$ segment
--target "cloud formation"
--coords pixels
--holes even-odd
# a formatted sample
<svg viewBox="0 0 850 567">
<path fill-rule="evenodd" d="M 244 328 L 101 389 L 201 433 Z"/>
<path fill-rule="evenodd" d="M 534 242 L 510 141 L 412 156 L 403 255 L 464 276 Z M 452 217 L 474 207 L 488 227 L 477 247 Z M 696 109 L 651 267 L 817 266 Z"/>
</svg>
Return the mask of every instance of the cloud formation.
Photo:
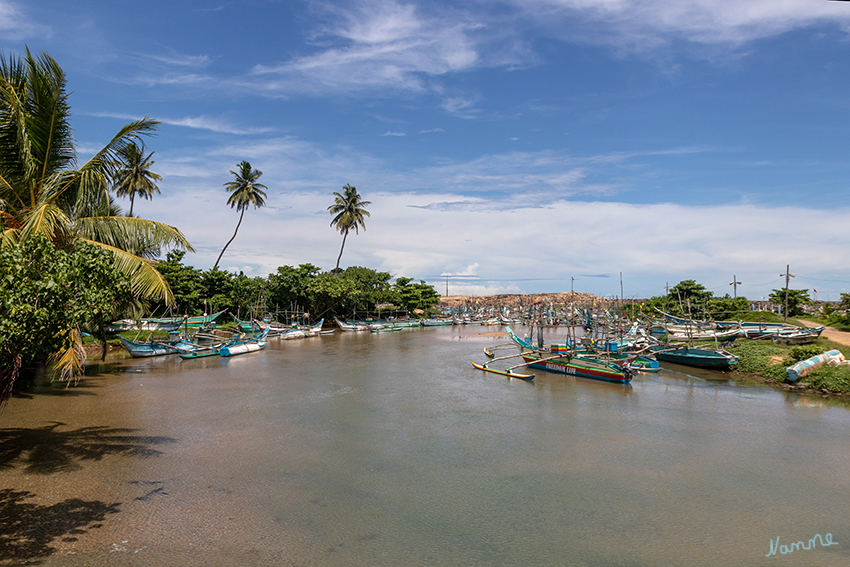
<svg viewBox="0 0 850 567">
<path fill-rule="evenodd" d="M 594 43 L 608 43 L 643 51 L 650 50 L 677 40 L 702 44 L 737 46 L 756 40 L 781 34 L 793 30 L 821 24 L 833 24 L 846 31 L 850 31 L 850 6 L 841 2 L 798 0 L 691 0 L 644 0 L 637 2 L 626 0 L 508 0 L 518 12 L 541 24 L 562 30 L 561 38 Z"/>
</svg>

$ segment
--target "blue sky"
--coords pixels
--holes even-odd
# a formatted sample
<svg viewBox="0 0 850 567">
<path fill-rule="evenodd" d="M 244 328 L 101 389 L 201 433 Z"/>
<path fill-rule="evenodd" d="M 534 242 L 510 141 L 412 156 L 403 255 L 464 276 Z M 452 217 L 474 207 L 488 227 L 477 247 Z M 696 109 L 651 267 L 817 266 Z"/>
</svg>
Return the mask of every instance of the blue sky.
<svg viewBox="0 0 850 567">
<path fill-rule="evenodd" d="M 135 213 L 179 227 L 198 250 L 185 261 L 199 268 L 210 268 L 239 220 L 223 187 L 242 159 L 261 170 L 268 189 L 267 207 L 247 210 L 241 230 L 221 261 L 225 269 L 264 276 L 281 265 L 311 263 L 330 270 L 336 261 L 342 237 L 329 226 L 332 194 L 348 182 L 372 203 L 366 230 L 348 238 L 341 266 L 361 265 L 432 283 L 451 294 L 531 293 L 575 290 L 609 296 L 620 294 L 620 272 L 626 297 L 649 297 L 684 279 L 695 279 L 717 294 L 730 293 L 733 274 L 742 282 L 737 293 L 757 300 L 783 285 L 786 264 L 796 276 L 791 287 L 817 289 L 819 299 L 836 299 L 850 288 L 850 191 L 850 3 L 821 0 L 626 0 L 308 1 L 150 1 L 143 3 L 35 0 L 27 2 L 0 1 L 0 45 L 5 53 L 48 52 L 68 74 L 75 134 L 81 156 L 101 148 L 124 123 L 147 115 L 163 123 L 149 143 L 162 194 L 136 204 Z"/>
</svg>

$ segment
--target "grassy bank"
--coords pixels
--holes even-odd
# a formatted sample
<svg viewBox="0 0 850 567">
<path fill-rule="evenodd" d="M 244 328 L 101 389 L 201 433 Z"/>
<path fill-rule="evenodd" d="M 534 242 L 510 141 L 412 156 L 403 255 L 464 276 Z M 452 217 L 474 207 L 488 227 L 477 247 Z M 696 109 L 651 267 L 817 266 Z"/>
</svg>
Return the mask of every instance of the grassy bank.
<svg viewBox="0 0 850 567">
<path fill-rule="evenodd" d="M 765 382 L 803 391 L 850 395 L 850 366 L 833 367 L 825 367 L 813 372 L 796 384 L 786 382 L 786 369 L 793 364 L 829 350 L 836 349 L 842 352 L 846 357 L 850 359 L 850 347 L 839 344 L 820 337 L 813 345 L 795 346 L 776 344 L 769 341 L 741 339 L 736 341 L 736 346 L 727 349 L 740 358 L 735 367 L 736 372 L 759 378 Z"/>
</svg>

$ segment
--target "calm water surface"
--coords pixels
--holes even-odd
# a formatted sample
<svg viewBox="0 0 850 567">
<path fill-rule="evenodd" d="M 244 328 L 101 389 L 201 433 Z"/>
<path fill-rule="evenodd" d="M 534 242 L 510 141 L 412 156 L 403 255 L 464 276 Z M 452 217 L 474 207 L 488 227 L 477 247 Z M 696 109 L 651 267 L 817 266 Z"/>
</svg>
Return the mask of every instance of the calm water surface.
<svg viewBox="0 0 850 567">
<path fill-rule="evenodd" d="M 723 376 L 670 367 L 661 374 L 643 374 L 627 387 L 537 371 L 532 383 L 481 373 L 469 364 L 486 360 L 481 349 L 503 340 L 475 336 L 487 327 L 455 327 L 384 333 L 345 333 L 298 341 L 272 340 L 265 351 L 231 359 L 119 359 L 70 389 L 40 387 L 12 400 L 0 415 L 0 564 L 19 565 L 27 559 L 47 566 L 158 565 L 447 566 L 850 566 L 850 409 L 766 388 L 736 385 Z M 836 545 L 767 556 L 776 537 L 782 545 L 830 533 Z"/>
</svg>

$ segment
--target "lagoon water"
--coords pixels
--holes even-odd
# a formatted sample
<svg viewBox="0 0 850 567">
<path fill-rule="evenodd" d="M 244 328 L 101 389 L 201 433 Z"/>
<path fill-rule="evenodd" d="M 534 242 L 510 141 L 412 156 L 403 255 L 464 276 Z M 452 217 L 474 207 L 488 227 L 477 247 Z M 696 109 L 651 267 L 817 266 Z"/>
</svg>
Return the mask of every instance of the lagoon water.
<svg viewBox="0 0 850 567">
<path fill-rule="evenodd" d="M 637 376 L 629 387 L 537 371 L 532 383 L 476 371 L 469 361 L 484 362 L 483 348 L 501 340 L 479 336 L 487 327 L 453 327 L 382 333 L 344 333 L 298 341 L 271 340 L 266 351 L 230 359 L 120 358 L 106 364 L 72 388 L 38 387 L 12 400 L 0 415 L 0 565 L 38 561 L 47 566 L 279 565 L 336 567 L 667 566 L 850 565 L 850 410 L 815 397 L 803 397 L 763 387 L 736 385 L 725 376 L 680 368 Z M 786 548 L 767 557 L 773 547 L 829 534 L 834 545 Z"/>
</svg>

